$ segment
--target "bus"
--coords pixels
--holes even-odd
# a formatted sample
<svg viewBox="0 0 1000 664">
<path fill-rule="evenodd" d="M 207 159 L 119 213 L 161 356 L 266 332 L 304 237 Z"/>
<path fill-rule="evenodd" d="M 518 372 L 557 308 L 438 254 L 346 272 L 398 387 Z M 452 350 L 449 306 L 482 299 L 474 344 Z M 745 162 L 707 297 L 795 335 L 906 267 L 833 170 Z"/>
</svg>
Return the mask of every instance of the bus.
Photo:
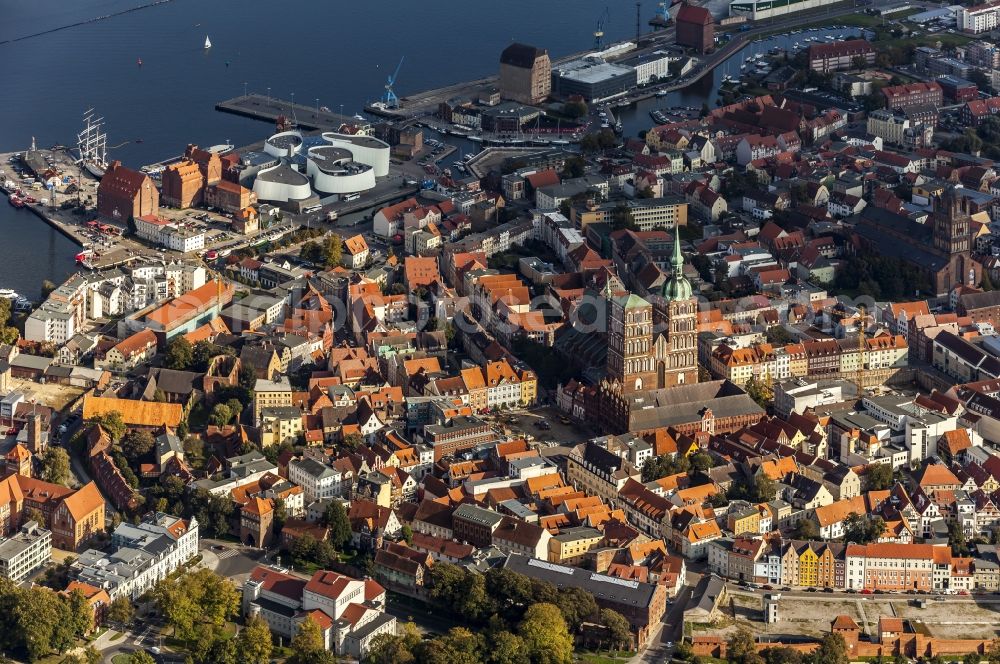
<svg viewBox="0 0 1000 664">
<path fill-rule="evenodd" d="M 351 193 L 353 194 L 348 194 L 343 196 L 342 200 L 345 201 L 351 201 L 358 200 L 360 197 L 360 193 Z"/>
</svg>

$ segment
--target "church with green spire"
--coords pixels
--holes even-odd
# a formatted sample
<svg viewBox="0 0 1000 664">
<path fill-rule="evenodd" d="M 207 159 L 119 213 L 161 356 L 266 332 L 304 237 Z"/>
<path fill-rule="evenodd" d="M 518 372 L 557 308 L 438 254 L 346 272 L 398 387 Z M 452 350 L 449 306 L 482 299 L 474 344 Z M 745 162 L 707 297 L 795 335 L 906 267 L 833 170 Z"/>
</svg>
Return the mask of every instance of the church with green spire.
<svg viewBox="0 0 1000 664">
<path fill-rule="evenodd" d="M 625 394 L 667 388 L 683 384 L 698 383 L 697 348 L 697 304 L 690 281 L 683 274 L 684 263 L 679 228 L 675 226 L 674 246 L 670 264 L 671 272 L 658 297 L 651 298 L 653 303 L 633 294 L 612 301 L 609 318 L 607 378 Z"/>
</svg>

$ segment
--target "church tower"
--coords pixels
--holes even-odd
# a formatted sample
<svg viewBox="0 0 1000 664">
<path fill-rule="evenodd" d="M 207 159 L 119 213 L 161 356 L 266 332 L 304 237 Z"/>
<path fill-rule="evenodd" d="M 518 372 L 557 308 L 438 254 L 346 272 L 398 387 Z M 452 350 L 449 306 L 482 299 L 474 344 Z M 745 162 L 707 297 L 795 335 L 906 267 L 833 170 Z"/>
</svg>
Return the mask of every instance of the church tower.
<svg viewBox="0 0 1000 664">
<path fill-rule="evenodd" d="M 656 388 L 652 351 L 653 325 L 652 305 L 638 295 L 630 294 L 612 298 L 608 322 L 607 376 L 611 381 L 620 383 L 623 393 L 628 394 Z"/>
<path fill-rule="evenodd" d="M 966 202 L 957 194 L 954 186 L 949 186 L 937 200 L 933 217 L 933 234 L 935 248 L 946 255 L 967 254 L 971 251 L 971 220 Z"/>
<path fill-rule="evenodd" d="M 698 382 L 697 347 L 697 301 L 694 297 L 691 283 L 683 274 L 684 259 L 681 250 L 679 226 L 675 225 L 673 252 L 670 262 L 671 276 L 664 284 L 655 311 L 655 323 L 659 330 L 654 346 L 654 359 L 656 375 L 656 387 L 663 388 L 682 384 Z"/>
</svg>

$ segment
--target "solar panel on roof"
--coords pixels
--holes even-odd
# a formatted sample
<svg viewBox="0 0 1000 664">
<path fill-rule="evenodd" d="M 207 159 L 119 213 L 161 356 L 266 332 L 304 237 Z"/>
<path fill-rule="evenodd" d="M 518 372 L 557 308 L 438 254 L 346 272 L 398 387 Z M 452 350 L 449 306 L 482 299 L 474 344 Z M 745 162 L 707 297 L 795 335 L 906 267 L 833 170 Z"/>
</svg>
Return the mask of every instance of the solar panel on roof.
<svg viewBox="0 0 1000 664">
<path fill-rule="evenodd" d="M 639 586 L 637 581 L 623 579 L 621 578 L 609 576 L 597 573 L 592 573 L 590 577 L 592 581 L 597 581 L 616 584 L 617 585 L 628 587 L 636 590 Z"/>
<path fill-rule="evenodd" d="M 528 565 L 545 569 L 562 574 L 573 575 L 575 569 L 557 565 L 536 559 L 532 558 L 527 561 Z"/>
</svg>

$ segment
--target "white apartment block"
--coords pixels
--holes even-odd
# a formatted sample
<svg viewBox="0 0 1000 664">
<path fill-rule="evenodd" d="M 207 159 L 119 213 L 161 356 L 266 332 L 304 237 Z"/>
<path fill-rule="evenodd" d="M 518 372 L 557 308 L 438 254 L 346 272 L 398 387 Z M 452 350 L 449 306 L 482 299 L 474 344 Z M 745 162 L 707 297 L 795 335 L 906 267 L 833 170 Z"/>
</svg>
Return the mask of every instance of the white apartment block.
<svg viewBox="0 0 1000 664">
<path fill-rule="evenodd" d="M 92 549 L 85 551 L 72 566 L 78 571 L 78 580 L 105 590 L 113 601 L 119 597 L 126 597 L 134 601 L 140 596 L 198 553 L 198 524 L 195 519 L 185 520 L 161 513 L 151 513 L 137 526 L 124 522 L 116 528 L 112 536 L 113 553 L 109 554 Z"/>
<path fill-rule="evenodd" d="M 20 532 L 11 537 L 0 540 L 0 577 L 6 578 L 19 583 L 35 571 L 46 565 L 51 559 L 51 532 L 32 521 L 21 526 Z"/>
<path fill-rule="evenodd" d="M 977 34 L 995 29 L 1000 23 L 1000 3 L 995 2 L 978 5 L 973 7 L 961 7 L 957 13 L 957 25 L 960 30 L 969 33 Z"/>
<path fill-rule="evenodd" d="M 290 481 L 302 487 L 306 504 L 317 500 L 338 497 L 342 494 L 342 476 L 340 471 L 330 467 L 313 459 L 306 458 L 291 461 L 288 466 L 288 477 Z"/>
</svg>

